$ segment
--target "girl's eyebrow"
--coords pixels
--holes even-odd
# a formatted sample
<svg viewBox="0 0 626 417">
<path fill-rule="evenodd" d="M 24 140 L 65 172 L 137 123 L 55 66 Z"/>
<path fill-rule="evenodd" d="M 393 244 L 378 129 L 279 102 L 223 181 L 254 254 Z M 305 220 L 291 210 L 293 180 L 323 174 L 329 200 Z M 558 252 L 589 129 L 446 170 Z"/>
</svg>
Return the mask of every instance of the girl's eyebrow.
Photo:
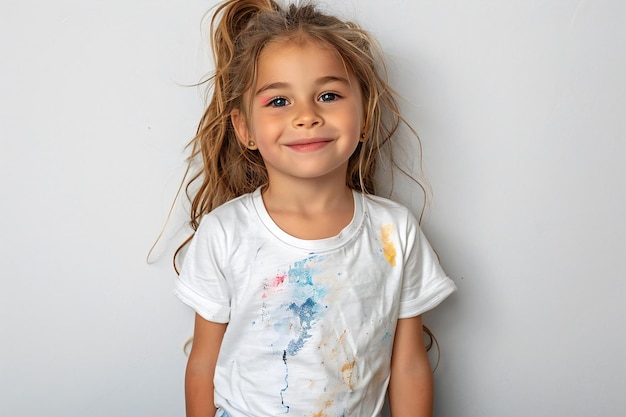
<svg viewBox="0 0 626 417">
<path fill-rule="evenodd" d="M 325 76 L 320 78 L 315 81 L 315 85 L 319 86 L 322 85 L 333 82 L 339 82 L 350 86 L 350 82 L 344 77 L 334 76 Z M 255 96 L 257 96 L 263 92 L 268 90 L 275 89 L 280 89 L 289 88 L 290 84 L 286 82 L 275 82 L 273 83 L 269 83 L 262 86 L 256 91 Z"/>
<path fill-rule="evenodd" d="M 257 96 L 261 93 L 268 90 L 275 89 L 281 89 L 288 88 L 289 84 L 285 82 L 277 82 L 273 83 L 265 84 L 256 91 L 255 96 Z"/>
</svg>

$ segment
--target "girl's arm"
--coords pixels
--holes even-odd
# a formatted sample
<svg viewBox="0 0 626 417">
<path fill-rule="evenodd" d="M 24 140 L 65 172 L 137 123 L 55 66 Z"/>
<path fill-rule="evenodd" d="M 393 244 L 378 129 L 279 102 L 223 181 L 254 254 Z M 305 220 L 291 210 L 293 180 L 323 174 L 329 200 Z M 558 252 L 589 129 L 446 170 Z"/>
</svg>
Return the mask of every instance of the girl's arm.
<svg viewBox="0 0 626 417">
<path fill-rule="evenodd" d="M 433 377 L 424 343 L 421 316 L 412 318 L 398 319 L 391 361 L 391 371 L 389 387 L 389 404 L 392 417 L 431 417 L 433 410 Z"/>
<path fill-rule="evenodd" d="M 192 347 L 186 368 L 185 383 L 186 417 L 214 417 L 216 412 L 214 404 L 214 389 L 213 380 L 217 358 L 225 330 L 227 325 L 208 321 L 196 314 Z"/>
</svg>

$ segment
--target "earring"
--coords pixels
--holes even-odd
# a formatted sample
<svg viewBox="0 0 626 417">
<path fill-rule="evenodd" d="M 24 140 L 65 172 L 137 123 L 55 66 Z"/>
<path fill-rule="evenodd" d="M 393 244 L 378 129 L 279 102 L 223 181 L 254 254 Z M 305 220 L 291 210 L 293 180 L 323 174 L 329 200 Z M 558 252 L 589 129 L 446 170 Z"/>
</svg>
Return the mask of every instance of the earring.
<svg viewBox="0 0 626 417">
<path fill-rule="evenodd" d="M 255 148 L 256 145 L 254 141 L 250 140 L 248 143 L 248 147 L 251 148 Z"/>
<path fill-rule="evenodd" d="M 363 132 L 360 136 L 360 142 L 364 142 L 365 140 L 365 133 Z"/>
</svg>

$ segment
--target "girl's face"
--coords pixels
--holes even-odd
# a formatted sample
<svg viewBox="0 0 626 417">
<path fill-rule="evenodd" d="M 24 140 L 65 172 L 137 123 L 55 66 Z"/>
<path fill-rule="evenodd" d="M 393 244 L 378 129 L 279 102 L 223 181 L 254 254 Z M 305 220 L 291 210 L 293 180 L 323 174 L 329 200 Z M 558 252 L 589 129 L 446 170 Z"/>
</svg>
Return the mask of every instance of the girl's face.
<svg viewBox="0 0 626 417">
<path fill-rule="evenodd" d="M 253 140 L 265 163 L 271 184 L 276 181 L 299 179 L 327 179 L 336 177 L 345 183 L 348 160 L 357 147 L 364 122 L 362 95 L 358 81 L 345 67 L 337 52 L 331 48 L 308 41 L 303 43 L 285 42 L 271 43 L 262 50 L 258 62 L 257 82 L 246 97 L 252 104 L 248 121 L 240 111 L 234 111 L 231 116 L 238 138 L 248 147 Z"/>
</svg>

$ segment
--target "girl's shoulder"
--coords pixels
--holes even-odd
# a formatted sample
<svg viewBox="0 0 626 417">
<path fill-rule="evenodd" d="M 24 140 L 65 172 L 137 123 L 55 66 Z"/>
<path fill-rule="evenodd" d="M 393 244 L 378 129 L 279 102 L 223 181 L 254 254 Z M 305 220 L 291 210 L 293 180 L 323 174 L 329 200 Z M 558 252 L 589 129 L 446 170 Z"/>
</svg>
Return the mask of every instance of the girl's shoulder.
<svg viewBox="0 0 626 417">
<path fill-rule="evenodd" d="M 254 199 L 254 192 L 252 193 L 244 194 L 228 201 L 217 207 L 210 212 L 203 215 L 198 229 L 209 227 L 215 227 L 217 224 L 227 228 L 236 225 L 241 225 L 256 217 L 251 215 L 255 211 L 253 199 Z"/>
<path fill-rule="evenodd" d="M 399 203 L 395 201 L 385 197 L 373 194 L 362 193 L 365 200 L 370 204 L 378 206 L 385 207 L 392 209 L 406 209 L 406 207 Z"/>
<path fill-rule="evenodd" d="M 363 197 L 364 207 L 367 212 L 373 215 L 387 215 L 400 221 L 404 221 L 407 219 L 414 222 L 415 217 L 409 208 L 400 203 L 385 197 L 369 194 L 362 194 Z"/>
</svg>

